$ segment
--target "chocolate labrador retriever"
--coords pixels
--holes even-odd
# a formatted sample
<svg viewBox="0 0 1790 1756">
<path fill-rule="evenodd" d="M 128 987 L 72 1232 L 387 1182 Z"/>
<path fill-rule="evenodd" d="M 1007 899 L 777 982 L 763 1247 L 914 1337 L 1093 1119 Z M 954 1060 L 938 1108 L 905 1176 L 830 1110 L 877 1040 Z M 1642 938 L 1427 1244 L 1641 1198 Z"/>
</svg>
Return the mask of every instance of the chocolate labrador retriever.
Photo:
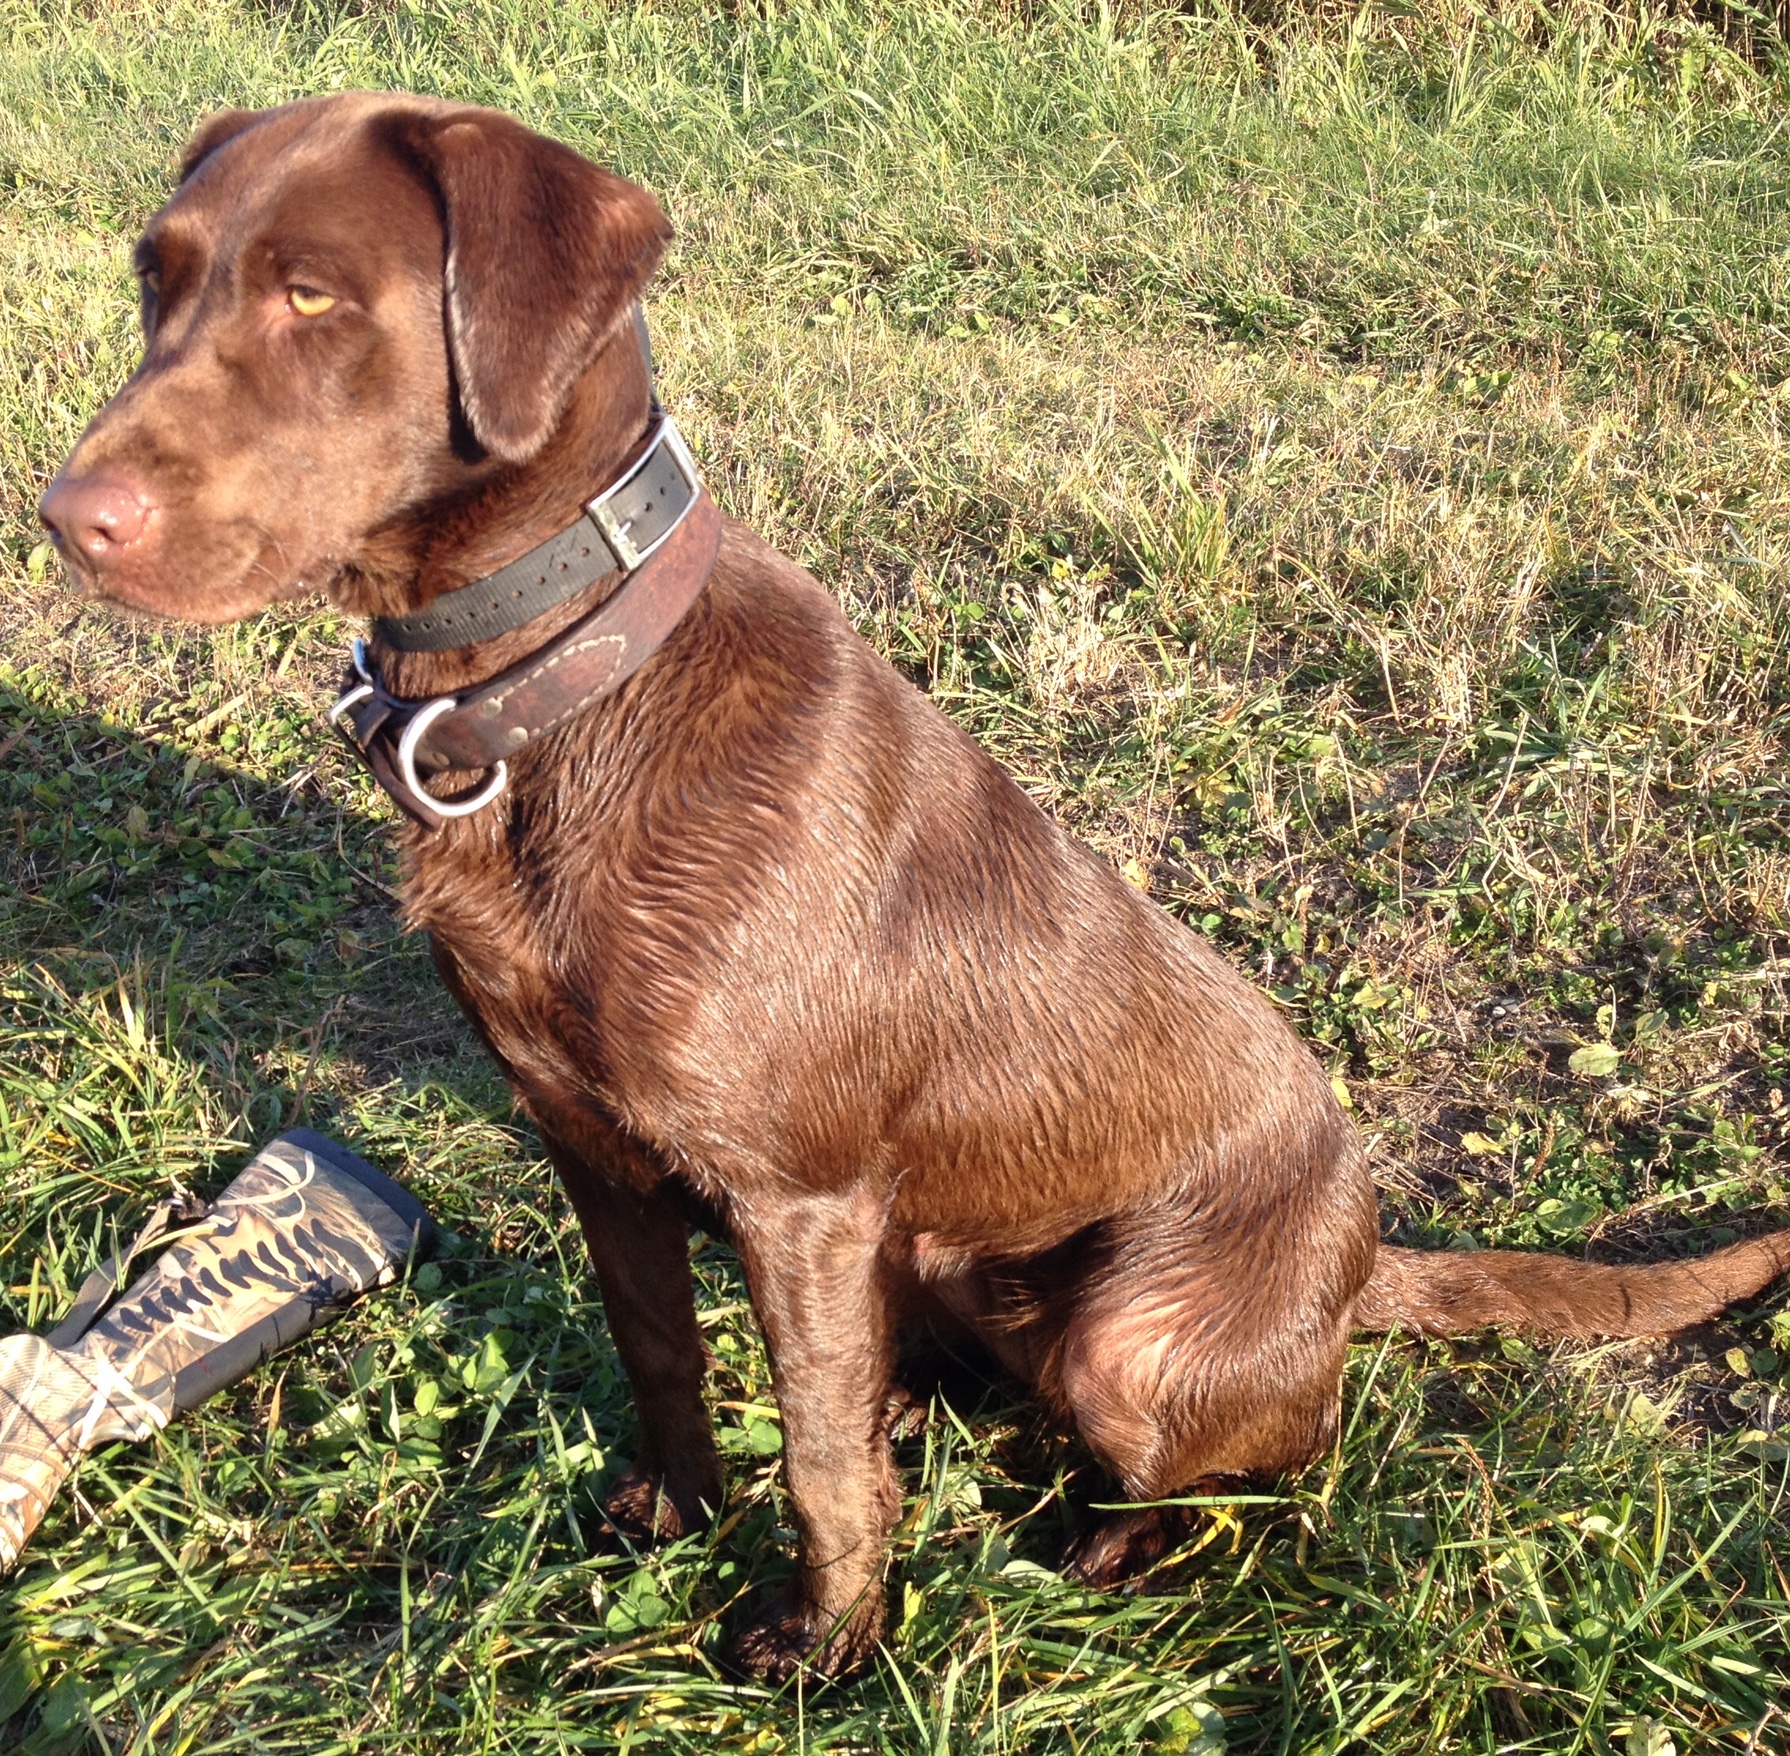
<svg viewBox="0 0 1790 1756">
<path fill-rule="evenodd" d="M 87 429 L 41 507 L 74 577 L 103 599 L 162 616 L 218 624 L 317 590 L 374 623 L 342 716 L 412 821 L 402 830 L 405 910 L 538 1127 L 579 1216 L 640 1419 L 639 1457 L 607 1502 L 616 1523 L 643 1536 L 688 1531 L 723 1502 L 686 1250 L 692 1219 L 736 1245 L 773 1361 L 800 1554 L 793 1588 L 740 1632 L 738 1661 L 761 1675 L 847 1668 L 873 1648 L 883 1621 L 882 1546 L 900 1505 L 885 1417 L 897 1331 L 921 1322 L 972 1335 L 1074 1427 L 1136 1502 L 1299 1468 L 1332 1443 L 1345 1342 L 1353 1329 L 1456 1333 L 1495 1324 L 1561 1338 L 1656 1333 L 1709 1317 L 1790 1266 L 1790 1232 L 1754 1239 L 1695 1262 L 1623 1269 L 1501 1253 L 1419 1253 L 1382 1246 L 1364 1154 L 1322 1071 L 1280 1015 L 1202 938 L 1157 909 L 1053 824 L 977 745 L 870 650 L 811 576 L 713 509 L 655 400 L 634 309 L 671 233 L 653 196 L 499 113 L 407 96 L 356 93 L 213 117 L 192 139 L 177 192 L 136 247 L 146 351 L 139 369 Z M 1080 1579 L 1107 1584 L 1151 1563 L 1178 1534 L 1174 1509 L 1138 1506 L 1092 1527 L 1068 1559 Z"/>
</svg>

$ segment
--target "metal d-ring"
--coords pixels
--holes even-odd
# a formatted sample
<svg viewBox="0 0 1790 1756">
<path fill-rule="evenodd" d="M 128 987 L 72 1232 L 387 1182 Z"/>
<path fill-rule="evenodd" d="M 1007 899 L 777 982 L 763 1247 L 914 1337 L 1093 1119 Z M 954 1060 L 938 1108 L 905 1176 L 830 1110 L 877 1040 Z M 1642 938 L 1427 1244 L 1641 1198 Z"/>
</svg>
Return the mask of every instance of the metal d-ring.
<svg viewBox="0 0 1790 1756">
<path fill-rule="evenodd" d="M 501 759 L 496 762 L 490 782 L 473 797 L 446 802 L 425 791 L 415 768 L 415 758 L 421 738 L 431 724 L 458 704 L 456 698 L 445 696 L 426 703 L 409 721 L 398 744 L 397 765 L 400 778 L 410 792 L 430 810 L 445 818 L 460 818 L 472 815 L 499 796 L 507 786 L 507 763 Z"/>
<path fill-rule="evenodd" d="M 351 686 L 342 693 L 328 710 L 326 717 L 329 724 L 340 729 L 338 722 L 343 714 L 348 712 L 375 693 L 375 678 L 367 662 L 365 641 L 359 637 L 352 642 L 351 655 L 353 667 L 360 679 L 359 683 Z"/>
<path fill-rule="evenodd" d="M 369 682 L 364 682 L 347 689 L 327 711 L 326 720 L 335 727 L 340 718 L 374 693 L 373 685 Z"/>
</svg>

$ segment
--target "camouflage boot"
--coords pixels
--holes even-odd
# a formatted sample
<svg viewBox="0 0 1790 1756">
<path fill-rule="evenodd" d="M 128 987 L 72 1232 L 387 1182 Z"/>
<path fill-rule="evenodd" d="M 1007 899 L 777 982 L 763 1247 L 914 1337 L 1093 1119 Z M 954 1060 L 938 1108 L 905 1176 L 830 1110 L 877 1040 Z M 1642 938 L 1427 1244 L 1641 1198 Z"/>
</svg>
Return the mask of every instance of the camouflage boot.
<svg viewBox="0 0 1790 1756">
<path fill-rule="evenodd" d="M 428 1253 L 434 1228 L 417 1199 L 341 1145 L 307 1129 L 296 1129 L 267 1145 L 208 1210 L 164 1203 L 130 1249 L 90 1275 L 66 1320 L 46 1338 L 24 1333 L 0 1340 L 0 1574 L 12 1566 L 80 1454 L 115 1439 L 144 1439 L 305 1334 L 325 1317 Z M 155 1266 L 120 1299 L 115 1296 L 133 1258 L 157 1243 L 165 1247 Z"/>
</svg>

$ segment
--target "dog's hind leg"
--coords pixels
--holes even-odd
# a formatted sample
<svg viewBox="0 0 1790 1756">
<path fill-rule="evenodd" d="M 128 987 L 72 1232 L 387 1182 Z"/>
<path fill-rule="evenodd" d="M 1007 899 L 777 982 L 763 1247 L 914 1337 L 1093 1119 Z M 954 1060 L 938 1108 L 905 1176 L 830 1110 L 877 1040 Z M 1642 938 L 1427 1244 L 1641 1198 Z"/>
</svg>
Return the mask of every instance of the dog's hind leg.
<svg viewBox="0 0 1790 1756">
<path fill-rule="evenodd" d="M 1369 1189 L 1365 1201 L 1283 1194 L 1271 1215 L 1135 1215 L 1119 1227 L 1089 1273 L 1065 1328 L 1049 1388 L 1067 1408 L 1087 1443 L 1133 1501 L 1148 1502 L 1281 1475 L 1317 1458 L 1333 1440 L 1351 1303 L 1373 1257 L 1373 1211 Z M 1109 1514 L 1076 1541 L 1065 1564 L 1070 1575 L 1103 1589 L 1148 1572 L 1192 1527 L 1190 1508 L 1143 1505 Z"/>
<path fill-rule="evenodd" d="M 645 1193 L 604 1176 L 543 1130 L 545 1143 L 579 1219 L 602 1296 L 608 1325 L 634 1395 L 642 1440 L 633 1466 L 612 1486 L 603 1506 L 613 1525 L 632 1541 L 673 1538 L 700 1527 L 721 1509 L 723 1488 L 719 1457 L 701 1390 L 706 1367 L 696 1316 L 689 1258 L 689 1221 L 682 1208 L 665 1193 Z"/>
</svg>

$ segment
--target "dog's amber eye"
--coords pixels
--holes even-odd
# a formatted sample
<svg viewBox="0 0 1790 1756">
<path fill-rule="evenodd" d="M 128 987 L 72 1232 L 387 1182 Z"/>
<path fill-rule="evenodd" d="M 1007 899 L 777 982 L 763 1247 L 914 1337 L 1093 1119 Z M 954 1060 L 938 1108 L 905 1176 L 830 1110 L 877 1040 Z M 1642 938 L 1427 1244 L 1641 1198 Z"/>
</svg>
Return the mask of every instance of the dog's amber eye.
<svg viewBox="0 0 1790 1756">
<path fill-rule="evenodd" d="M 308 287 L 294 286 L 288 289 L 287 299 L 292 310 L 301 317 L 317 317 L 329 311 L 337 302 L 335 297 Z"/>
<path fill-rule="evenodd" d="M 146 270 L 139 276 L 142 287 L 152 296 L 159 296 L 161 288 L 161 276 L 158 270 Z"/>
</svg>

